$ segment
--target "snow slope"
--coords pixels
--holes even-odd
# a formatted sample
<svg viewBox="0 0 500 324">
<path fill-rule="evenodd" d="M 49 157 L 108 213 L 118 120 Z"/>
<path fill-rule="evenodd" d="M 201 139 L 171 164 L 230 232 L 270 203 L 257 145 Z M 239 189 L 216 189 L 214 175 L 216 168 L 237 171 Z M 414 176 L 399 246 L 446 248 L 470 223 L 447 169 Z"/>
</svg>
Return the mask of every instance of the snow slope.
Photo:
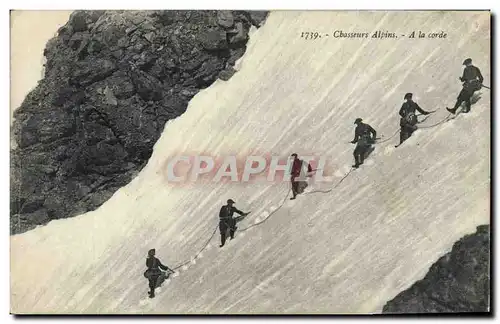
<svg viewBox="0 0 500 324">
<path fill-rule="evenodd" d="M 387 138 L 397 130 L 399 123 L 398 112 L 405 92 L 413 92 L 416 101 L 426 110 L 441 108 L 423 124 L 432 125 L 449 115 L 443 108 L 453 104 L 460 89 L 461 62 L 470 56 L 483 72 L 486 84 L 490 85 L 490 15 L 486 12 L 281 12 L 272 12 L 265 25 L 252 35 L 239 72 L 228 82 L 219 81 L 193 98 L 185 114 L 167 124 L 148 164 L 136 179 L 120 190 L 98 210 L 74 218 L 58 220 L 29 232 L 11 237 L 11 312 L 19 313 L 380 313 L 384 303 L 425 275 L 430 265 L 452 247 L 453 242 L 482 224 L 489 223 L 489 160 L 490 95 L 485 89 L 470 113 L 436 127 L 419 131 L 401 147 L 394 151 L 399 135 L 377 146 L 364 167 L 352 172 L 334 191 L 301 196 L 293 202 L 289 200 L 265 222 L 240 234 L 222 249 L 218 248 L 218 231 L 202 255 L 179 270 L 178 276 L 163 286 L 154 301 L 147 298 L 147 282 L 143 275 L 147 250 L 156 246 L 158 258 L 172 267 L 192 259 L 217 227 L 219 207 L 231 196 L 239 209 L 253 213 L 239 225 L 245 227 L 266 216 L 280 205 L 288 191 L 288 184 L 219 184 L 172 186 L 164 180 L 165 161 L 179 152 L 209 152 L 213 155 L 258 151 L 286 156 L 293 152 L 326 156 L 338 179 L 349 171 L 352 162 L 354 119 L 360 116 Z M 347 31 L 392 31 L 405 34 L 415 30 L 448 32 L 447 39 L 332 39 L 306 40 L 299 38 L 302 31 L 332 32 L 341 29 Z M 320 189 L 329 189 L 333 184 L 320 184 Z"/>
</svg>

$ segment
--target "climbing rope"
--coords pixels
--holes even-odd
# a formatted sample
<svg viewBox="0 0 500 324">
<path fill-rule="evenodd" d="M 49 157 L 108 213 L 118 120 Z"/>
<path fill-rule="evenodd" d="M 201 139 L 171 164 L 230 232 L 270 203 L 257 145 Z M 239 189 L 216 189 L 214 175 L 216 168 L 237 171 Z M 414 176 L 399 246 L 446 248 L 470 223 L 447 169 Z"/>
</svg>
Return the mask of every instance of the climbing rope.
<svg viewBox="0 0 500 324">
<path fill-rule="evenodd" d="M 246 227 L 242 229 L 239 229 L 239 232 L 244 232 L 254 227 L 262 224 L 268 220 L 273 215 L 282 208 L 286 201 L 291 191 L 291 188 L 288 188 L 287 192 L 279 206 L 275 209 L 264 219 L 260 221 Z M 171 269 L 173 271 L 182 267 L 188 264 L 198 257 L 208 246 L 210 242 L 215 235 L 216 234 L 218 225 L 216 225 L 212 233 L 200 250 L 196 253 L 194 257 L 189 260 L 187 260 L 176 266 Z M 328 190 L 318 190 L 305 193 L 303 194 L 306 195 L 316 193 L 327 193 L 338 187 L 347 177 L 355 168 L 351 168 L 335 185 L 335 186 Z"/>
<path fill-rule="evenodd" d="M 254 227 L 262 224 L 268 220 L 274 214 L 282 208 L 286 201 L 290 193 L 291 188 L 289 188 L 283 200 L 278 207 L 273 210 L 266 218 L 244 228 L 239 230 L 239 232 L 244 232 Z M 215 235 L 216 234 L 218 225 L 216 225 L 212 233 L 200 250 L 196 253 L 194 257 L 181 263 L 181 264 L 173 268 L 172 267 L 172 271 L 180 268 L 188 264 L 198 257 L 208 246 L 210 242 Z M 332 191 L 338 187 L 355 169 L 351 168 L 333 187 L 327 190 L 315 190 L 307 192 L 302 195 L 308 195 L 316 193 L 328 193 Z M 430 128 L 435 127 L 447 121 L 455 118 L 458 114 L 450 118 L 452 115 L 451 113 L 442 120 L 435 124 L 427 126 L 422 126 L 418 128 Z M 399 128 L 391 136 L 381 141 L 374 143 L 376 144 L 380 144 L 388 141 L 398 134 Z M 427 117 L 425 119 L 420 122 L 424 122 Z"/>
<path fill-rule="evenodd" d="M 447 121 L 455 118 L 457 116 L 450 118 L 450 116 L 454 115 L 451 113 L 449 113 L 445 118 L 438 122 L 432 125 L 428 125 L 417 127 L 420 129 L 426 129 L 435 127 L 441 124 L 442 124 Z"/>
<path fill-rule="evenodd" d="M 172 270 L 175 270 L 180 268 L 190 263 L 194 259 L 198 258 L 198 257 L 208 246 L 210 242 L 215 235 L 217 231 L 217 229 L 219 225 L 217 224 L 214 229 L 212 233 L 208 239 L 202 247 L 195 255 L 194 257 L 181 263 L 181 264 L 172 268 Z M 289 194 L 291 189 L 288 189 L 287 193 L 283 201 L 279 206 L 279 207 L 272 212 L 270 214 L 267 218 L 262 221 L 258 222 L 243 229 L 238 230 L 241 232 L 243 232 L 254 226 L 261 224 L 264 222 L 271 216 L 281 208 L 284 204 Z"/>
<path fill-rule="evenodd" d="M 210 237 L 203 246 L 195 255 L 193 259 L 195 259 L 206 249 L 209 243 L 214 236 L 217 230 L 218 224 L 214 229 Z M 178 269 L 185 265 L 189 264 L 192 260 L 192 259 L 190 259 L 171 269 L 173 270 Z"/>
<path fill-rule="evenodd" d="M 240 232 L 243 232 L 253 227 L 261 224 L 268 220 L 270 217 L 280 209 L 281 209 L 285 202 L 291 190 L 291 188 L 289 188 L 283 200 L 279 206 L 274 210 L 264 219 L 263 220 L 248 226 L 248 227 L 241 229 L 240 228 Z"/>
<path fill-rule="evenodd" d="M 332 191 L 340 185 L 343 181 L 354 169 L 355 168 L 351 168 L 333 187 L 327 190 L 314 190 L 303 194 L 306 195 L 307 195 L 315 193 L 328 193 Z"/>
<path fill-rule="evenodd" d="M 400 129 L 398 128 L 395 132 L 394 134 L 387 138 L 381 141 L 376 141 L 375 144 L 381 144 L 388 141 L 398 134 L 398 133 Z"/>
<path fill-rule="evenodd" d="M 245 228 L 240 230 L 240 232 L 243 232 L 251 228 L 259 225 L 263 223 L 269 219 L 272 215 L 282 208 L 282 207 L 286 201 L 291 190 L 291 188 L 289 188 L 283 200 L 279 206 L 269 214 L 266 218 L 261 221 L 255 223 Z M 327 190 L 317 190 L 304 193 L 303 195 L 307 195 L 315 193 L 327 193 L 338 187 L 347 177 L 354 169 L 355 168 L 351 168 L 331 189 Z"/>
<path fill-rule="evenodd" d="M 400 130 L 400 128 L 397 128 L 393 134 L 389 137 L 381 141 L 377 141 L 373 144 L 381 144 L 386 142 L 393 138 L 393 137 L 397 135 Z M 423 119 L 422 120 L 417 122 L 417 124 L 418 124 L 422 123 L 430 117 L 430 114 Z M 433 110 L 435 111 L 430 111 L 431 114 L 438 110 Z M 417 114 L 417 116 L 421 116 L 423 114 Z M 427 128 L 425 127 L 417 127 L 420 128 Z"/>
</svg>

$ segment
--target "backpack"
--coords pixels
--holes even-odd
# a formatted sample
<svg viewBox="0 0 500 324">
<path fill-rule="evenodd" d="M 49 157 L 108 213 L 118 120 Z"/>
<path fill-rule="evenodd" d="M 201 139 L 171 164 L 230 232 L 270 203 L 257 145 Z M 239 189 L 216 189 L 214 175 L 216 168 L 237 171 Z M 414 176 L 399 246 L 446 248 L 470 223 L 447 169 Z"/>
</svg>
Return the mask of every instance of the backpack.
<svg viewBox="0 0 500 324">
<path fill-rule="evenodd" d="M 414 125 L 416 125 L 418 121 L 417 118 L 416 114 L 413 112 L 408 112 L 404 118 L 406 123 L 407 123 L 413 126 Z"/>
<path fill-rule="evenodd" d="M 474 80 L 472 80 L 468 82 L 465 82 L 463 86 L 467 91 L 472 92 L 476 91 L 481 90 L 482 86 L 478 79 Z"/>
<path fill-rule="evenodd" d="M 144 277 L 148 279 L 152 277 L 161 275 L 163 272 L 161 270 L 157 269 L 148 269 L 143 273 Z"/>
<path fill-rule="evenodd" d="M 360 140 L 366 143 L 370 143 L 372 141 L 371 134 L 371 133 L 368 127 L 365 126 L 361 135 L 360 136 Z"/>
</svg>

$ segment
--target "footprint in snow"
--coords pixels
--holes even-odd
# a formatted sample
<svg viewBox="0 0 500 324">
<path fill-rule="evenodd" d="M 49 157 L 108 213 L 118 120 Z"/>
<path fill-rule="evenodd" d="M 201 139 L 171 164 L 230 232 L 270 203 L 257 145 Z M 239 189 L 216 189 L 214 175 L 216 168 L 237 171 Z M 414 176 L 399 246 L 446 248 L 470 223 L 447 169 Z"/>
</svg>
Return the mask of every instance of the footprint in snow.
<svg viewBox="0 0 500 324">
<path fill-rule="evenodd" d="M 343 172 L 341 171 L 343 170 L 338 169 L 340 170 L 335 171 L 334 175 L 335 177 L 340 178 L 344 176 Z"/>
<path fill-rule="evenodd" d="M 375 161 L 374 163 L 374 160 L 368 160 L 364 163 L 369 166 L 374 165 Z"/>
<path fill-rule="evenodd" d="M 385 147 L 384 151 L 384 155 L 386 156 L 390 156 L 393 152 L 395 149 L 396 148 L 392 145 Z"/>
<path fill-rule="evenodd" d="M 304 191 L 304 193 L 308 193 L 316 189 L 312 186 L 310 184 Z"/>
</svg>

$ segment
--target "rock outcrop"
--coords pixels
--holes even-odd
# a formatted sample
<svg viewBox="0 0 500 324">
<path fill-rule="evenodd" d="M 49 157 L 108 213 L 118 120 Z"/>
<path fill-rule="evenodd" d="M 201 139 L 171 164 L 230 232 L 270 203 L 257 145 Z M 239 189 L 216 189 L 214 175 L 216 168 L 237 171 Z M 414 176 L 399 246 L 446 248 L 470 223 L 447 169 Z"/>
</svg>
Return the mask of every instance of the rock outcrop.
<svg viewBox="0 0 500 324">
<path fill-rule="evenodd" d="M 217 79 L 228 80 L 234 73 L 233 65 L 245 52 L 249 29 L 253 26 L 260 27 L 268 12 L 222 11 L 76 11 L 71 16 L 67 24 L 58 30 L 58 36 L 49 41 L 44 52 L 46 59 L 44 79 L 28 94 L 20 108 L 15 111 L 12 131 L 17 146 L 11 151 L 11 234 L 20 233 L 55 219 L 69 217 L 96 209 L 119 188 L 127 184 L 143 167 L 151 155 L 153 147 L 168 120 L 179 116 L 186 110 L 189 100 L 199 91 L 209 86 Z"/>
<path fill-rule="evenodd" d="M 387 303 L 383 309 L 383 313 L 446 313 L 469 312 L 490 312 L 490 229 L 489 225 L 478 226 L 476 234 L 468 235 L 456 242 L 450 252 L 433 264 L 425 277 Z"/>
</svg>

